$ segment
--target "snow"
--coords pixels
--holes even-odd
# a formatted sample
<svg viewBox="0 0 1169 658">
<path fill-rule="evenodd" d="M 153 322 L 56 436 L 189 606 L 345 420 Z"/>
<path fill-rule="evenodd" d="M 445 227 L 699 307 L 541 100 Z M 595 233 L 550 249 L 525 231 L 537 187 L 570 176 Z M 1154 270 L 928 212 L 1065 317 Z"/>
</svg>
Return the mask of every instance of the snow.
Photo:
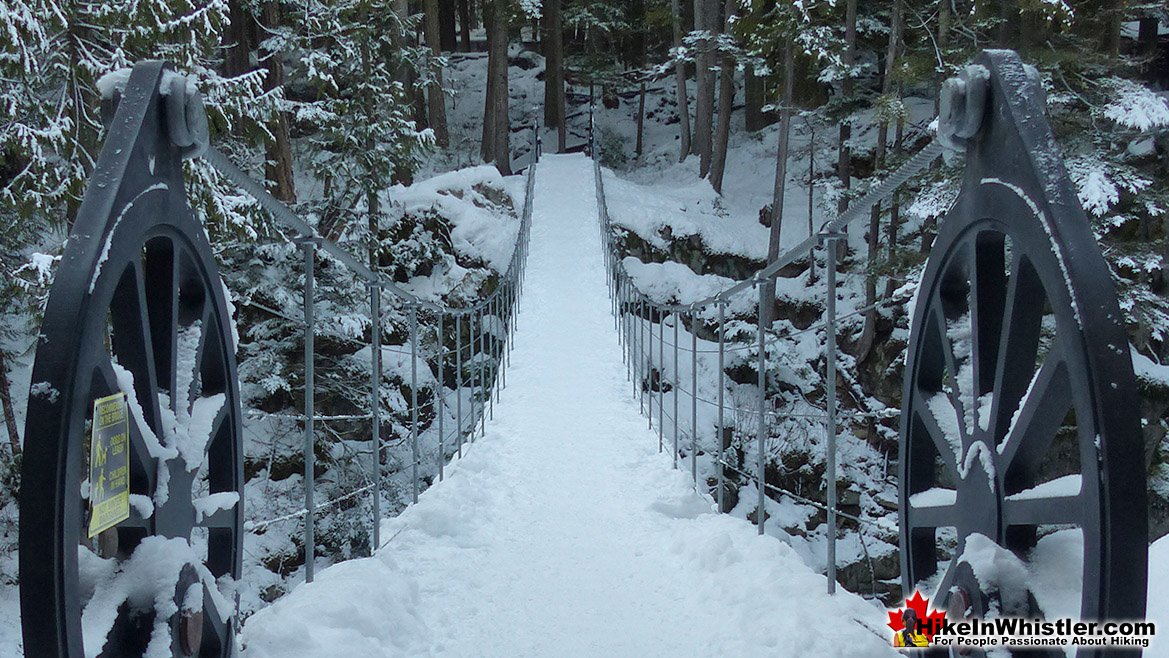
<svg viewBox="0 0 1169 658">
<path fill-rule="evenodd" d="M 1108 212 L 1111 207 L 1117 204 L 1120 198 L 1119 190 L 1107 174 L 1103 162 L 1085 162 L 1072 169 L 1072 176 L 1077 184 L 1077 195 L 1084 208 L 1096 217 L 1101 217 Z"/>
<path fill-rule="evenodd" d="M 232 293 L 224 280 L 220 277 L 220 282 L 225 302 L 228 317 L 224 318 L 230 327 L 231 337 L 230 351 L 233 355 L 238 352 L 240 341 L 239 332 L 237 322 L 238 314 L 237 309 L 234 303 Z"/>
<path fill-rule="evenodd" d="M 1103 83 L 1113 92 L 1114 96 L 1102 109 L 1105 117 L 1123 126 L 1144 132 L 1169 126 L 1169 102 L 1147 87 L 1133 81 L 1120 78 L 1110 78 Z"/>
<path fill-rule="evenodd" d="M 1134 373 L 1138 379 L 1145 380 L 1152 383 L 1164 386 L 1169 386 L 1169 366 L 1159 364 L 1135 349 L 1130 347 L 1130 352 L 1132 360 Z"/>
<path fill-rule="evenodd" d="M 973 533 L 966 537 L 964 550 L 958 561 L 968 562 L 983 589 L 991 589 L 1000 584 L 1004 585 L 1011 584 L 1019 587 L 999 588 L 1004 599 L 1008 599 L 1010 594 L 1026 594 L 1025 584 L 1029 578 L 1027 565 L 1012 552 L 1000 546 L 991 539 L 979 533 Z M 1004 610 L 1014 610 L 1020 601 L 1002 600 Z"/>
<path fill-rule="evenodd" d="M 1017 407 L 1013 413 L 1006 433 L 1003 440 L 998 443 L 997 450 L 1002 455 L 1006 448 L 1010 443 L 1022 440 L 1022 436 L 1017 436 L 1015 429 L 1026 403 L 1030 398 L 1039 379 L 1042 372 L 1042 368 L 1037 368 L 1033 374 L 1025 394 L 1021 397 Z"/>
<path fill-rule="evenodd" d="M 996 471 L 993 451 L 986 442 L 981 440 L 973 442 L 959 466 L 959 474 L 964 479 L 968 476 L 976 460 L 981 466 L 987 477 L 987 484 L 993 494 L 995 490 L 995 481 Z"/>
<path fill-rule="evenodd" d="M 1012 183 L 993 177 L 986 177 L 981 180 L 979 184 L 995 184 L 1003 186 L 1017 195 L 1031 210 L 1035 219 L 1040 223 L 1048 236 L 1050 246 L 1063 275 L 1065 286 L 1070 300 L 1077 325 L 1082 324 L 1078 301 L 1070 278 L 1069 269 L 1059 243 L 1055 236 L 1055 230 L 1048 215 L 1040 210 L 1035 201 L 1020 187 Z"/>
<path fill-rule="evenodd" d="M 957 492 L 952 489 L 938 488 L 936 487 L 911 495 L 909 501 L 912 508 L 923 508 L 951 506 L 955 504 L 957 499 Z"/>
<path fill-rule="evenodd" d="M 132 609 L 142 610 L 153 607 L 157 612 L 150 641 L 145 653 L 146 658 L 165 658 L 171 656 L 169 618 L 177 612 L 175 585 L 179 582 L 181 571 L 189 565 L 194 568 L 210 591 L 222 615 L 231 612 L 205 566 L 185 539 L 148 536 L 138 546 L 129 560 L 119 564 L 116 570 L 107 567 L 96 583 L 93 596 L 85 603 L 82 613 L 82 637 L 86 656 L 97 656 L 105 643 L 107 635 L 118 615 L 119 608 L 124 601 Z M 79 553 L 88 553 L 87 549 L 79 546 Z M 91 555 L 88 561 L 101 560 Z"/>
<path fill-rule="evenodd" d="M 103 99 L 112 99 L 117 91 L 119 93 L 124 90 L 128 82 L 132 72 L 132 68 L 127 67 L 111 71 L 103 75 L 97 80 L 96 85 L 99 91 L 100 95 Z"/>
<path fill-rule="evenodd" d="M 952 449 L 955 462 L 960 464 L 963 454 L 963 448 L 957 412 L 948 395 L 942 391 L 933 395 L 927 402 L 927 406 Z"/>
<path fill-rule="evenodd" d="M 503 274 L 511 259 L 519 229 L 518 211 L 511 216 L 502 216 L 492 208 L 493 203 L 475 188 L 499 189 L 504 191 L 515 209 L 520 209 L 523 201 L 523 178 L 518 176 L 505 179 L 493 166 L 483 165 L 442 174 L 407 187 L 399 185 L 390 189 L 387 195 L 407 213 L 414 213 L 435 208 L 452 224 L 450 237 L 457 252 L 485 261 L 495 272 Z"/>
<path fill-rule="evenodd" d="M 1070 617 L 1079 618 L 1082 595 L 1083 545 L 1083 530 L 1078 527 L 1060 530 L 1040 538 L 1030 556 L 1030 573 L 1028 582 L 1044 615 L 1048 618 Z"/>
<path fill-rule="evenodd" d="M 1144 653 L 1145 658 L 1169 658 L 1169 636 L 1162 630 L 1169 626 L 1169 589 L 1163 585 L 1169 581 L 1169 535 L 1152 542 L 1148 552 L 1149 564 L 1147 592 L 1148 596 L 1146 618 L 1157 622 L 1159 633 L 1151 642 L 1150 646 Z"/>
<path fill-rule="evenodd" d="M 130 506 L 133 508 L 140 518 L 145 519 L 149 518 L 153 515 L 154 507 L 153 500 L 148 496 L 131 493 L 128 496 Z"/>
<path fill-rule="evenodd" d="M 1053 479 L 1031 488 L 1006 496 L 1007 500 L 1028 500 L 1050 498 L 1079 496 L 1081 490 L 1083 477 L 1079 474 L 1073 474 Z"/>
<path fill-rule="evenodd" d="M 581 184 L 590 174 L 588 161 L 579 156 L 549 156 L 540 165 L 529 270 L 508 382 L 487 432 L 416 504 L 382 526 L 387 543 L 374 557 L 333 566 L 246 622 L 243 633 L 244 658 L 279 656 L 505 656 L 700 655 L 893 656 L 888 640 L 876 632 L 884 624 L 884 612 L 846 591 L 827 597 L 824 578 L 807 567 L 790 547 L 739 519 L 711 512 L 712 500 L 696 493 L 687 475 L 671 469 L 631 398 L 608 306 L 591 186 Z"/>
<path fill-rule="evenodd" d="M 208 518 L 217 512 L 235 507 L 239 500 L 239 496 L 238 492 L 221 492 L 198 498 L 192 501 L 196 516 L 196 523 L 201 523 Z"/>
<path fill-rule="evenodd" d="M 658 303 L 685 305 L 708 298 L 734 285 L 738 282 L 729 278 L 711 274 L 702 275 L 696 274 L 688 267 L 672 260 L 661 263 L 646 263 L 636 258 L 628 257 L 621 261 L 634 286 L 651 300 Z M 726 314 L 752 314 L 756 306 L 755 296 L 748 294 L 739 294 L 730 299 L 727 305 Z M 703 312 L 710 312 L 712 307 L 706 307 Z"/>
<path fill-rule="evenodd" d="M 144 196 L 153 191 L 165 191 L 170 188 L 166 183 L 160 182 L 147 187 L 125 205 L 117 217 L 110 223 L 110 227 L 106 234 L 102 249 L 88 288 L 89 294 L 93 293 L 97 282 L 103 271 L 104 265 L 108 259 L 114 237 L 117 233 L 120 223 L 139 200 Z M 104 183 L 97 183 L 100 188 Z"/>
</svg>

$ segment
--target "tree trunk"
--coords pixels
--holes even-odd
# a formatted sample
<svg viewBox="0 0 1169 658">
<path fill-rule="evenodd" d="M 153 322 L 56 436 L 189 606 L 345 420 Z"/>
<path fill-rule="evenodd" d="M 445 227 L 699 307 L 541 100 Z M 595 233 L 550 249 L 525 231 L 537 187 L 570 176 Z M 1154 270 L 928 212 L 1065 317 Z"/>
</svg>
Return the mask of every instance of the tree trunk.
<svg viewBox="0 0 1169 658">
<path fill-rule="evenodd" d="M 1160 23 L 1158 17 L 1145 17 L 1140 19 L 1139 23 L 1138 32 L 1139 55 L 1143 58 L 1151 58 L 1155 55 L 1157 46 Z"/>
<path fill-rule="evenodd" d="M 377 266 L 377 247 L 380 228 L 378 219 L 379 209 L 378 191 L 372 184 L 372 177 L 367 174 L 361 185 L 365 188 L 367 208 L 367 228 L 370 238 L 368 251 L 369 267 L 376 272 Z M 372 125 L 377 111 L 373 91 L 367 84 L 362 98 L 366 125 Z M 372 77 L 370 47 L 369 40 L 373 37 L 368 37 L 361 45 L 361 50 L 363 73 L 367 80 Z M 364 147 L 368 151 L 372 151 L 375 145 L 372 132 L 366 131 Z"/>
<path fill-rule="evenodd" d="M 245 74 L 251 70 L 250 57 L 251 48 L 249 35 L 255 20 L 241 0 L 229 0 L 229 9 L 230 21 L 224 33 L 223 41 L 224 57 L 224 76 L 230 78 Z"/>
<path fill-rule="evenodd" d="M 439 47 L 442 52 L 454 52 L 457 48 L 456 15 L 456 0 L 441 0 L 439 10 Z"/>
<path fill-rule="evenodd" d="M 899 194 L 895 192 L 891 199 L 891 208 L 887 234 L 887 258 L 890 264 L 896 263 L 899 231 L 901 221 L 900 214 L 901 207 Z M 904 132 L 905 124 L 904 117 L 898 117 L 894 147 L 894 155 L 898 157 L 902 154 L 904 146 Z M 891 271 L 886 283 L 885 297 L 891 297 L 897 286 L 898 280 Z"/>
<path fill-rule="evenodd" d="M 287 118 L 283 112 L 277 112 L 275 119 L 268 123 L 268 130 L 273 137 L 266 142 L 266 154 L 265 175 L 270 184 L 270 192 L 279 200 L 290 203 L 296 200 L 290 140 Z M 282 53 L 273 53 L 267 59 L 268 74 L 264 83 L 265 90 L 270 91 L 283 85 L 284 79 Z M 274 30 L 279 27 L 281 18 L 279 1 L 264 2 L 262 19 L 263 25 L 267 30 Z"/>
<path fill-rule="evenodd" d="M 719 80 L 719 100 L 717 128 L 714 139 L 710 177 L 711 185 L 717 193 L 721 194 L 725 171 L 731 119 L 735 92 L 734 75 L 736 61 L 729 53 L 722 56 Z M 726 21 L 724 31 L 729 34 L 735 12 L 736 0 L 727 0 L 725 7 L 726 11 Z"/>
<path fill-rule="evenodd" d="M 443 75 L 441 67 L 436 66 L 434 71 L 435 81 L 429 87 L 427 91 L 428 99 L 428 111 L 429 125 L 434 132 L 436 144 L 441 147 L 449 146 L 449 135 L 445 107 L 445 94 L 443 88 Z M 439 0 L 424 0 L 425 40 L 432 54 L 436 60 L 441 56 L 440 36 L 441 14 Z"/>
<path fill-rule="evenodd" d="M 698 175 L 705 177 L 710 174 L 714 142 L 713 132 L 714 120 L 714 90 L 717 80 L 713 70 L 715 59 L 712 49 L 714 45 L 714 39 L 706 39 L 694 59 L 697 65 L 696 81 L 699 88 L 694 93 L 694 150 L 698 151 Z M 712 37 L 719 33 L 718 0 L 694 0 L 694 28 Z"/>
<path fill-rule="evenodd" d="M 640 83 L 637 122 L 636 145 L 635 149 L 636 157 L 640 158 L 643 154 L 644 138 L 644 124 L 645 112 L 646 90 L 646 84 L 644 81 Z"/>
<path fill-rule="evenodd" d="M 712 71 L 713 56 L 709 49 L 713 46 L 712 40 L 705 40 L 696 54 L 696 100 L 694 130 L 694 148 L 700 159 L 700 177 L 706 177 L 709 173 L 712 157 L 713 121 L 715 90 L 715 77 Z M 712 35 L 717 32 L 717 10 L 713 11 L 710 0 L 694 0 L 695 24 L 696 31 Z"/>
<path fill-rule="evenodd" d="M 1122 31 L 1126 0 L 1109 0 L 1106 4 L 1107 8 L 1106 23 L 1106 30 L 1104 46 L 1111 58 L 1115 61 L 1119 60 Z"/>
<path fill-rule="evenodd" d="M 936 34 L 936 41 L 939 52 L 940 61 L 935 69 L 935 75 L 934 112 L 935 116 L 940 115 L 940 101 L 941 95 L 940 90 L 945 78 L 945 74 L 942 70 L 942 66 L 949 43 L 949 39 L 952 16 L 951 0 L 938 0 L 938 20 Z"/>
<path fill-rule="evenodd" d="M 493 4 L 484 4 L 482 18 L 487 33 L 488 55 L 488 63 L 485 84 L 485 94 L 480 157 L 485 162 L 493 162 L 495 150 L 494 141 L 496 135 L 494 115 L 496 104 L 495 99 L 498 76 L 492 75 L 495 54 L 493 39 L 497 33 L 494 28 Z"/>
<path fill-rule="evenodd" d="M 813 215 L 814 215 L 814 190 L 815 168 L 815 148 L 816 134 L 811 119 L 805 118 L 809 132 L 808 161 L 807 215 L 808 235 L 813 236 L 815 231 Z M 809 268 L 808 285 L 812 284 L 817 280 L 816 271 L 816 262 L 814 253 L 809 251 Z"/>
<path fill-rule="evenodd" d="M 1018 48 L 1022 45 L 1018 36 L 1023 36 L 1020 30 L 1020 10 L 1018 4 L 1014 1 L 1001 3 L 999 10 L 999 16 L 1000 20 L 997 32 L 996 40 L 999 48 Z"/>
<path fill-rule="evenodd" d="M 689 116 L 688 98 L 686 83 L 685 67 L 683 63 L 679 62 L 676 67 L 677 109 L 680 127 L 680 155 L 679 162 L 684 161 L 691 151 L 691 136 Z M 682 36 L 681 18 L 679 0 L 671 0 L 674 37 L 673 42 L 675 48 L 680 47 Z"/>
<path fill-rule="evenodd" d="M 546 56 L 545 87 L 545 113 L 544 122 L 546 127 L 558 129 L 558 152 L 564 153 L 566 146 L 566 130 L 565 85 L 563 65 L 563 32 L 561 0 L 545 0 L 543 8 L 543 45 Z"/>
<path fill-rule="evenodd" d="M 461 48 L 463 52 L 471 52 L 470 34 L 471 20 L 470 0 L 457 0 L 458 4 L 459 24 L 460 28 Z"/>
<path fill-rule="evenodd" d="M 773 198 L 770 218 L 771 222 L 768 249 L 768 263 L 774 262 L 780 254 L 781 242 L 781 232 L 786 188 L 792 101 L 795 72 L 794 63 L 794 43 L 792 37 L 788 37 L 784 46 L 784 83 L 778 140 L 775 180 L 773 190 Z M 760 311 L 760 320 L 765 328 L 770 326 L 775 295 L 775 281 L 772 277 L 763 286 L 763 299 L 768 301 Z"/>
<path fill-rule="evenodd" d="M 745 127 L 747 131 L 752 132 L 760 130 L 771 124 L 773 115 L 762 110 L 765 100 L 764 80 L 756 75 L 754 66 L 748 62 L 745 66 L 744 76 L 745 114 Z"/>
<path fill-rule="evenodd" d="M 837 174 L 842 192 L 838 205 L 838 213 L 843 213 L 849 205 L 848 193 L 851 188 L 851 150 L 848 142 L 851 137 L 851 117 L 842 117 L 839 125 Z M 845 27 L 846 48 L 843 60 L 843 67 L 847 73 L 841 85 L 843 99 L 852 99 L 855 89 L 855 81 L 850 70 L 855 66 L 856 50 L 857 0 L 847 0 Z M 847 239 L 836 241 L 838 245 L 838 256 L 843 257 L 847 255 Z"/>
<path fill-rule="evenodd" d="M 511 175 L 508 72 L 509 17 L 507 0 L 493 0 L 487 6 L 491 14 L 491 22 L 488 28 L 488 76 L 494 90 L 490 101 L 492 105 L 491 113 L 491 159 L 502 175 Z"/>
<path fill-rule="evenodd" d="M 856 357 L 859 363 L 866 359 L 875 340 L 877 312 L 875 308 L 871 308 L 876 302 L 877 277 L 876 273 L 879 257 L 879 248 L 881 204 L 877 204 L 871 209 L 869 229 L 867 234 L 868 260 L 868 271 L 865 282 L 865 306 L 870 308 L 865 312 L 865 322 L 861 337 L 858 341 Z M 884 66 L 882 85 L 882 93 L 888 97 L 892 92 L 893 73 L 900 45 L 902 26 L 903 0 L 894 0 L 893 4 L 890 33 Z M 887 118 L 883 118 L 880 122 L 874 159 L 874 171 L 879 172 L 884 168 L 887 150 L 889 123 Z"/>
<path fill-rule="evenodd" d="M 22 451 L 11 394 L 11 385 L 9 377 L 9 369 L 7 363 L 7 355 L 0 350 L 0 410 L 3 414 L 12 456 L 19 456 Z"/>
</svg>

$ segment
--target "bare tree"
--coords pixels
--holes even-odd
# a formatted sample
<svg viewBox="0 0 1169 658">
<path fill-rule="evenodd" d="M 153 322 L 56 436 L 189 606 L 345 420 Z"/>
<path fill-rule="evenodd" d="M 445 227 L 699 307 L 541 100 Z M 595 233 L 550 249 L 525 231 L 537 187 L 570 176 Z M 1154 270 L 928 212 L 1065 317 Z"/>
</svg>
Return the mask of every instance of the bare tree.
<svg viewBox="0 0 1169 658">
<path fill-rule="evenodd" d="M 546 61 L 545 74 L 545 127 L 558 129 L 558 152 L 563 153 L 566 149 L 566 110 L 564 68 L 563 32 L 561 0 L 544 0 L 542 17 L 543 31 L 542 43 Z"/>
<path fill-rule="evenodd" d="M 266 156 L 265 175 L 271 186 L 270 192 L 279 200 L 289 202 L 295 201 L 296 197 L 292 163 L 291 146 L 287 118 L 283 112 L 278 112 L 275 119 L 268 123 L 268 131 L 272 137 L 266 142 Z M 284 84 L 284 70 L 281 53 L 273 53 L 268 56 L 266 63 L 268 74 L 264 82 L 265 90 L 273 90 Z M 264 3 L 262 10 L 262 24 L 266 29 L 275 31 L 279 27 L 281 20 L 280 2 L 276 1 L 269 1 Z"/>
<path fill-rule="evenodd" d="M 9 370 L 5 353 L 0 349 L 0 409 L 3 413 L 12 456 L 17 456 L 21 454 L 20 436 L 18 432 L 10 388 Z"/>
<path fill-rule="evenodd" d="M 881 204 L 875 204 L 870 213 L 870 221 L 867 237 L 868 259 L 868 272 L 865 282 L 865 304 L 869 309 L 865 314 L 864 328 L 856 347 L 858 363 L 866 358 L 875 341 L 877 312 L 873 306 L 876 301 L 877 276 L 876 271 L 879 258 L 880 219 L 882 213 Z M 882 92 L 888 104 L 892 105 L 891 93 L 893 89 L 894 69 L 900 46 L 903 21 L 903 0 L 893 0 L 890 34 L 886 54 L 882 87 Z M 876 170 L 884 167 L 888 148 L 889 112 L 885 111 L 881 116 L 874 159 Z"/>
<path fill-rule="evenodd" d="M 434 75 L 434 80 L 427 90 L 429 124 L 434 133 L 436 144 L 441 147 L 449 146 L 449 136 L 445 106 L 445 94 L 443 88 L 443 75 L 441 67 L 435 66 Z M 441 46 L 440 25 L 441 21 L 439 0 L 424 0 L 424 19 L 425 39 L 432 56 L 436 59 L 441 56 Z"/>
<path fill-rule="evenodd" d="M 440 0 L 439 17 L 440 25 L 439 32 L 440 36 L 438 41 L 441 52 L 454 52 L 457 48 L 456 17 L 456 11 L 455 0 Z"/>
<path fill-rule="evenodd" d="M 784 42 L 784 83 L 778 140 L 778 148 L 772 206 L 770 216 L 770 228 L 768 250 L 768 263 L 774 262 L 779 256 L 781 244 L 781 234 L 786 187 L 790 129 L 795 71 L 794 66 L 794 39 L 790 35 Z M 775 282 L 773 277 L 763 285 L 762 299 L 768 301 L 760 311 L 760 320 L 764 327 L 770 326 L 772 307 L 775 296 Z"/>
<path fill-rule="evenodd" d="M 228 4 L 230 21 L 224 32 L 222 43 L 224 52 L 224 71 L 225 77 L 235 77 L 250 71 L 251 33 L 254 27 L 254 18 L 242 0 L 230 0 Z"/>
<path fill-rule="evenodd" d="M 700 176 L 706 177 L 710 169 L 712 154 L 712 133 L 715 91 L 715 76 L 712 70 L 713 58 L 710 48 L 710 41 L 706 40 L 695 55 L 696 69 L 696 99 L 694 123 L 694 149 L 700 158 Z M 717 33 L 717 7 L 716 0 L 694 0 L 695 26 L 696 31 L 710 35 Z"/>
<path fill-rule="evenodd" d="M 683 161 L 691 152 L 691 135 L 689 115 L 688 97 L 686 85 L 685 65 L 679 61 L 676 66 L 677 110 L 680 121 L 680 153 L 679 162 Z M 681 15 L 680 11 L 679 0 L 671 0 L 673 18 L 674 44 L 675 48 L 680 47 L 682 38 Z"/>
<path fill-rule="evenodd" d="M 484 122 L 481 154 L 484 161 L 493 162 L 503 175 L 511 175 L 508 72 L 509 12 L 507 0 L 491 0 L 484 4 L 484 16 L 488 38 L 488 56 L 487 89 L 484 112 Z"/>
<path fill-rule="evenodd" d="M 715 133 L 710 174 L 710 181 L 715 191 L 721 194 L 726 162 L 732 112 L 735 93 L 734 75 L 736 60 L 728 51 L 722 55 L 719 79 L 719 99 L 717 128 Z M 736 9 L 736 0 L 727 0 L 725 4 L 726 17 L 724 31 L 729 35 Z"/>
<path fill-rule="evenodd" d="M 846 0 L 845 38 L 846 46 L 842 64 L 846 74 L 842 83 L 841 96 L 846 100 L 853 97 L 855 90 L 855 83 L 852 72 L 856 59 L 857 19 L 857 0 Z M 851 118 L 846 116 L 841 118 L 839 126 L 837 174 L 840 182 L 842 194 L 838 203 L 838 212 L 843 213 L 848 207 L 847 193 L 851 188 L 851 150 L 848 143 L 852 134 Z M 847 251 L 847 240 L 838 240 L 838 255 L 843 256 Z"/>
<path fill-rule="evenodd" d="M 458 8 L 461 48 L 462 52 L 470 52 L 471 48 L 470 41 L 470 30 L 472 17 L 472 13 L 470 7 L 470 0 L 458 0 Z"/>
</svg>

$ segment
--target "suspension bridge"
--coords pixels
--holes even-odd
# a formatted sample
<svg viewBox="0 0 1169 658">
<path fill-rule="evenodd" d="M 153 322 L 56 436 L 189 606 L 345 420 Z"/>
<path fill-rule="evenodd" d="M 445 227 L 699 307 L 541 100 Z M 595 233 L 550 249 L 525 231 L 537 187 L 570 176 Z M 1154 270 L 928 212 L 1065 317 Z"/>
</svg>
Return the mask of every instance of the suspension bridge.
<svg viewBox="0 0 1169 658">
<path fill-rule="evenodd" d="M 945 89 L 938 139 L 843 214 L 755 276 L 706 299 L 683 305 L 654 302 L 637 290 L 616 256 L 600 167 L 583 155 L 533 157 L 517 248 L 499 287 L 478 305 L 452 309 L 418 299 L 331 245 L 208 146 L 201 102 L 182 80 L 158 63 L 139 65 L 108 109 L 112 128 L 50 298 L 33 378 L 42 394 L 30 396 L 21 519 L 22 606 L 26 656 L 247 656 L 823 656 L 891 654 L 886 613 L 850 592 L 835 592 L 833 541 L 822 576 L 764 528 L 720 513 L 726 473 L 752 477 L 723 454 L 725 328 L 741 297 L 760 293 L 784 265 L 824 243 L 832 254 L 839 230 L 949 148 L 967 153 L 964 191 L 942 227 L 915 306 L 902 421 L 900 476 L 901 562 L 905 591 L 924 586 L 959 619 L 1001 613 L 1111 619 L 1143 618 L 1147 545 L 1140 430 L 1127 340 L 1108 273 L 1044 119 L 1040 83 L 1012 52 L 989 52 Z M 390 520 L 376 512 L 378 480 L 354 493 L 374 496 L 374 555 L 330 567 L 240 626 L 229 583 L 240 576 L 242 521 L 241 419 L 228 305 L 203 233 L 186 208 L 180 158 L 204 156 L 263 203 L 300 240 L 305 253 L 306 445 L 304 523 L 308 566 L 313 556 L 313 304 L 314 255 L 321 249 L 357 274 L 370 288 L 371 317 L 380 323 L 383 294 L 407 309 L 410 325 L 414 504 Z M 95 403 L 124 398 L 128 518 L 94 533 L 92 489 L 83 494 Z M 768 334 L 759 322 L 756 490 L 764 510 Z M 420 425 L 417 369 L 433 363 L 441 378 L 454 366 L 454 410 L 446 390 L 433 401 L 436 429 Z M 826 281 L 826 437 L 835 440 L 834 258 Z M 437 431 L 441 481 L 419 496 L 419 433 Z M 1070 587 L 1013 576 L 1043 572 L 1053 546 L 1071 546 Z M 1072 472 L 1050 472 L 1044 458 L 1055 443 L 1080 455 Z M 423 313 L 438 326 L 435 351 L 420 355 L 418 320 Z M 827 527 L 837 527 L 835 457 L 829 448 Z M 1112 656 L 1113 649 L 1091 647 L 1077 656 Z M 457 446 L 459 457 L 447 467 L 445 446 Z M 699 384 L 700 363 L 718 382 Z M 370 398 L 378 409 L 377 365 Z M 372 459 L 380 457 L 375 418 Z"/>
</svg>

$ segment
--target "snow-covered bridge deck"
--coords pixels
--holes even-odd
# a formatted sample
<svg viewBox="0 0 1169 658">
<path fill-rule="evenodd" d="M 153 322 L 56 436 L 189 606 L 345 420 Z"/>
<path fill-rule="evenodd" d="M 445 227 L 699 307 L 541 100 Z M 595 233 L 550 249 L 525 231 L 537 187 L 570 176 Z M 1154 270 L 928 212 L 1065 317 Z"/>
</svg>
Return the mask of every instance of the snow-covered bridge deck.
<svg viewBox="0 0 1169 658">
<path fill-rule="evenodd" d="M 657 435 L 647 429 L 630 393 L 611 316 L 600 249 L 590 160 L 577 155 L 546 157 L 538 169 L 528 276 L 508 384 L 485 435 L 416 504 L 383 525 L 382 536 L 391 539 L 372 557 L 336 565 L 247 621 L 242 635 L 246 658 L 331 656 L 349 658 L 392 656 L 527 657 L 877 656 L 894 654 L 882 632 L 885 616 L 877 607 L 846 591 L 829 598 L 822 576 L 812 572 L 789 547 L 738 519 L 713 513 L 713 505 L 657 448 Z"/>
</svg>

